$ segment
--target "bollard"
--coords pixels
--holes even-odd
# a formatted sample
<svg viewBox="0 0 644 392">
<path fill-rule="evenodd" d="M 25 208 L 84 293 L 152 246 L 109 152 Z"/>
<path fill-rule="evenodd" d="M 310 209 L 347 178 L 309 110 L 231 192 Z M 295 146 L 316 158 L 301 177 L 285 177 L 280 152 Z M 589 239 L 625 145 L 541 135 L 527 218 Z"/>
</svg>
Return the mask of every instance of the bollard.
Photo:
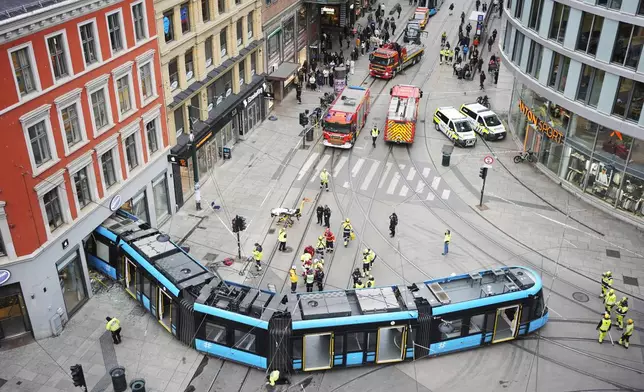
<svg viewBox="0 0 644 392">
<path fill-rule="evenodd" d="M 130 383 L 130 387 L 132 392 L 146 392 L 145 385 L 145 380 L 143 379 L 135 379 Z"/>
<path fill-rule="evenodd" d="M 109 374 L 111 376 L 114 392 L 125 392 L 127 389 L 127 383 L 125 375 L 125 367 L 115 367 L 110 370 Z"/>
<path fill-rule="evenodd" d="M 447 144 L 443 146 L 442 151 L 442 166 L 447 167 L 450 165 L 451 153 L 453 152 L 454 146 L 452 145 L 447 145 Z"/>
</svg>

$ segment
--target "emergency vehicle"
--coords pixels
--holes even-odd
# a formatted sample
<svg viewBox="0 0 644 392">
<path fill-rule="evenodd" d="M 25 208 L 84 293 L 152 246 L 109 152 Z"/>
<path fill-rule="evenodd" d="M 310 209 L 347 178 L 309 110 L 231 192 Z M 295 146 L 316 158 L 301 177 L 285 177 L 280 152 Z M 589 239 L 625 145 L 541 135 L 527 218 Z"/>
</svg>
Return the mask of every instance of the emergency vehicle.
<svg viewBox="0 0 644 392">
<path fill-rule="evenodd" d="M 354 86 L 347 86 L 341 92 L 329 108 L 322 122 L 323 132 L 323 144 L 326 146 L 348 149 L 353 147 L 361 130 L 364 126 L 370 109 L 370 89 Z"/>
<path fill-rule="evenodd" d="M 487 140 L 501 140 L 505 138 L 507 134 L 506 130 L 498 115 L 485 106 L 478 103 L 472 103 L 470 104 L 463 104 L 460 109 L 460 110 L 468 119 L 477 133 L 483 138 Z"/>
<path fill-rule="evenodd" d="M 444 134 L 456 145 L 462 147 L 474 147 L 477 141 L 476 136 L 470 123 L 466 116 L 453 107 L 439 107 L 434 114 L 433 120 L 436 130 Z"/>
<path fill-rule="evenodd" d="M 420 103 L 423 93 L 418 87 L 410 85 L 397 85 L 390 89 L 391 98 L 385 124 L 384 139 L 387 142 L 402 143 L 413 143 L 415 135 L 417 121 Z"/>
<path fill-rule="evenodd" d="M 424 30 L 427 24 L 430 15 L 430 11 L 429 8 L 425 7 L 417 7 L 413 16 L 412 19 L 417 21 L 422 29 Z"/>
<path fill-rule="evenodd" d="M 401 46 L 399 43 L 387 43 L 370 54 L 370 59 L 369 70 L 371 76 L 386 79 L 391 79 L 399 72 L 406 68 L 419 62 L 423 56 L 425 48 L 424 45 L 410 44 Z"/>
</svg>

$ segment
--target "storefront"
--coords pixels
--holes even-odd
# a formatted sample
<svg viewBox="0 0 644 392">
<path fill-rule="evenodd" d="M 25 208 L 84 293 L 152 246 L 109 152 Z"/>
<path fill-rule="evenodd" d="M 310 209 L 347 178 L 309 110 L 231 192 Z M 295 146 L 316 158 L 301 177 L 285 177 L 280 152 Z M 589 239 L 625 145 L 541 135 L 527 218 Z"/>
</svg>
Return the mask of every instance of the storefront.
<svg viewBox="0 0 644 392">
<path fill-rule="evenodd" d="M 80 254 L 80 250 L 76 250 L 64 259 L 58 262 L 56 266 L 57 268 L 60 287 L 63 297 L 64 302 L 68 315 L 72 315 L 85 303 L 88 298 L 87 288 L 85 282 Z"/>
<path fill-rule="evenodd" d="M 511 103 L 509 120 L 511 130 L 523 142 L 525 149 L 530 149 L 538 154 L 539 163 L 552 176 L 558 177 L 566 188 L 586 195 L 588 199 L 599 203 L 603 207 L 620 211 L 625 217 L 641 219 L 644 214 L 644 145 L 641 140 L 635 139 L 616 130 L 607 128 L 584 118 L 563 107 L 556 105 L 532 91 L 520 82 L 515 81 Z"/>
<path fill-rule="evenodd" d="M 196 149 L 199 183 L 203 184 L 210 177 L 215 166 L 224 156 L 224 149 L 231 152 L 234 145 L 238 140 L 243 139 L 265 119 L 267 111 L 265 94 L 268 88 L 263 76 L 255 75 L 250 83 L 243 86 L 239 94 L 230 94 L 222 99 L 217 98 L 218 104 L 209 107 L 209 116 L 207 120 L 194 122 L 193 129 L 195 135 L 193 143 Z M 192 148 L 188 135 L 179 136 L 176 146 L 172 150 L 172 154 L 177 155 L 177 164 L 173 165 L 174 191 L 176 203 L 179 208 L 194 194 L 194 173 L 193 169 Z"/>
<path fill-rule="evenodd" d="M 10 271 L 5 269 L 0 269 L 0 342 L 3 340 L 17 338 L 26 335 L 31 334 L 31 326 L 20 283 L 7 283 L 11 277 Z"/>
</svg>

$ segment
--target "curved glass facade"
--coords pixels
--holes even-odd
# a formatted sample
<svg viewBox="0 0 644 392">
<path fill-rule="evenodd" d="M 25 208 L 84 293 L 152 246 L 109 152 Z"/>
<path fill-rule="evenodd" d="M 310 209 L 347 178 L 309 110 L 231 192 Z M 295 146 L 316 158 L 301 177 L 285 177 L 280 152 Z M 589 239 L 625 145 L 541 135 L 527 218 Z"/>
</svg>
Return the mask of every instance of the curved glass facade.
<svg viewBox="0 0 644 392">
<path fill-rule="evenodd" d="M 509 0 L 505 10 L 505 22 L 504 41 L 500 44 L 505 64 L 516 77 L 513 89 L 509 114 L 510 129 L 526 148 L 536 152 L 542 166 L 565 183 L 608 207 L 641 220 L 644 216 L 644 117 L 641 113 L 644 102 L 644 61 L 642 50 L 644 42 L 644 0 L 620 3 L 588 0 Z"/>
</svg>

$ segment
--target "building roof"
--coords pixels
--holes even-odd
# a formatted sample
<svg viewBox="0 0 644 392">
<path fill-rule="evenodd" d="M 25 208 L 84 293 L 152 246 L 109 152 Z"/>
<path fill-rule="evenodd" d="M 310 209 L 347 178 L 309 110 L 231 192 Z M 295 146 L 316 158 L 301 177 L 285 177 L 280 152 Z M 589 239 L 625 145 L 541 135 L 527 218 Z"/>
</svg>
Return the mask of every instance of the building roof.
<svg viewBox="0 0 644 392">
<path fill-rule="evenodd" d="M 69 3 L 71 0 L 0 0 L 0 21 L 8 20 L 17 16 L 46 8 L 59 3 Z"/>
<path fill-rule="evenodd" d="M 363 88 L 358 87 L 348 86 L 341 92 L 341 96 L 332 104 L 331 110 L 335 111 L 352 113 L 356 111 L 363 97 L 367 94 L 367 90 Z"/>
</svg>

